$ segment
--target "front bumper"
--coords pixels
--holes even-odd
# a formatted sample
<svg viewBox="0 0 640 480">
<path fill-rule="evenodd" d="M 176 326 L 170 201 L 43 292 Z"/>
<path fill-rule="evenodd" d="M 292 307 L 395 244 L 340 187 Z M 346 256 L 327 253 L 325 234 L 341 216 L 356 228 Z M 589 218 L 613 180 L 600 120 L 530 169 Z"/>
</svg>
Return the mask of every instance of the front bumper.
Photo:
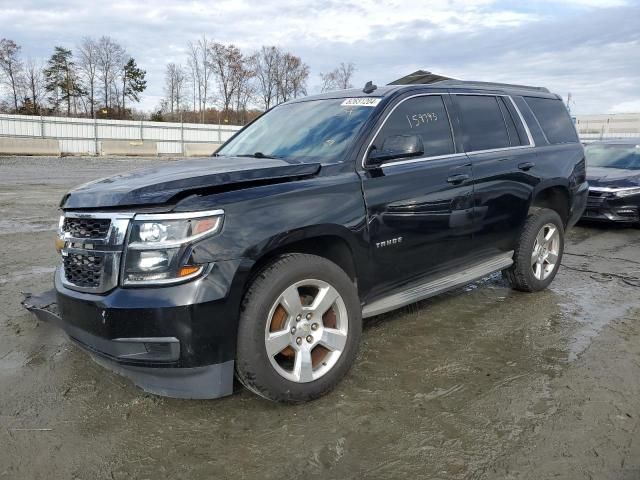
<svg viewBox="0 0 640 480">
<path fill-rule="evenodd" d="M 241 281 L 242 274 L 241 261 L 218 262 L 206 276 L 188 283 L 168 287 L 142 288 L 117 288 L 105 295 L 83 293 L 67 289 L 60 280 L 60 273 L 56 272 L 55 289 L 38 296 L 28 296 L 22 304 L 40 319 L 62 328 L 75 343 L 90 353 L 99 364 L 130 379 L 145 391 L 160 395 L 181 398 L 215 398 L 232 393 L 237 322 L 240 298 L 236 292 L 242 292 L 242 288 L 234 288 L 234 282 Z"/>
<path fill-rule="evenodd" d="M 640 195 L 636 195 L 629 197 L 618 197 L 608 194 L 603 194 L 600 192 L 591 192 L 588 199 L 587 207 L 582 217 L 583 220 L 612 222 L 623 223 L 636 223 L 640 222 Z"/>
</svg>

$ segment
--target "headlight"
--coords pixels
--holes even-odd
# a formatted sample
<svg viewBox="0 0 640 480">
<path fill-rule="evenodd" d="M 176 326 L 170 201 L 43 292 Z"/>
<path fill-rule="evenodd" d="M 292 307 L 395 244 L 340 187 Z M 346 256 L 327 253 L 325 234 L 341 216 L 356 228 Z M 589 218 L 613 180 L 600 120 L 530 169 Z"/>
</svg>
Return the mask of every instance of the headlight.
<svg viewBox="0 0 640 480">
<path fill-rule="evenodd" d="M 123 284 L 129 285 L 177 283 L 195 277 L 204 271 L 205 265 L 195 265 L 188 253 L 190 244 L 202 238 L 219 232 L 223 222 L 224 212 L 220 210 L 205 212 L 194 212 L 170 214 L 140 214 L 135 216 L 132 222 L 125 254 L 125 263 L 123 271 Z"/>
<path fill-rule="evenodd" d="M 621 188 L 615 191 L 614 195 L 618 197 L 623 197 L 635 195 L 640 194 L 640 187 L 630 187 L 628 188 Z"/>
</svg>

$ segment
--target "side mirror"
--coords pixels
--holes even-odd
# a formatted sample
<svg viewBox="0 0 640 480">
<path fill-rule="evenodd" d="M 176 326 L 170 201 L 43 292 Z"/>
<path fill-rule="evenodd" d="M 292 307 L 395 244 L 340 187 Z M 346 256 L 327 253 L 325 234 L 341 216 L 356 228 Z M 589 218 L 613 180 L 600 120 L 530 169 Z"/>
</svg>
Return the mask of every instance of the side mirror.
<svg viewBox="0 0 640 480">
<path fill-rule="evenodd" d="M 369 154 L 367 160 L 366 165 L 372 168 L 376 168 L 383 164 L 384 162 L 395 159 L 416 157 L 424 154 L 424 149 L 422 141 L 420 137 L 415 135 L 394 135 L 386 138 L 381 149 L 372 149 Z"/>
</svg>

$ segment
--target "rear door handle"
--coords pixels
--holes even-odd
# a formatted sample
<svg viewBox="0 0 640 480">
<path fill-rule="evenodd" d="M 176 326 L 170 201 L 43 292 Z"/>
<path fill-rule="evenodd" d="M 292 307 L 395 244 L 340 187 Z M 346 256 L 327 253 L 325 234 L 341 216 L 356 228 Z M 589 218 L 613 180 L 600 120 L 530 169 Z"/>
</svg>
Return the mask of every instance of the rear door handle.
<svg viewBox="0 0 640 480">
<path fill-rule="evenodd" d="M 518 164 L 518 169 L 522 170 L 523 171 L 527 171 L 534 167 L 535 165 L 535 163 L 531 162 L 526 162 Z"/>
<path fill-rule="evenodd" d="M 460 184 L 466 181 L 470 178 L 468 174 L 456 174 L 447 178 L 447 183 L 455 185 Z"/>
</svg>

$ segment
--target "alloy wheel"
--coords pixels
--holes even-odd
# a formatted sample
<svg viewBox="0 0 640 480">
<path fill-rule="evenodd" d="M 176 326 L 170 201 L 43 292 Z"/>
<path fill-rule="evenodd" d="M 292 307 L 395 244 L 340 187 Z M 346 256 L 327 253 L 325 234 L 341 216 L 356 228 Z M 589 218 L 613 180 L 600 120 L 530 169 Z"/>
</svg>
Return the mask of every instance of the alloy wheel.
<svg viewBox="0 0 640 480">
<path fill-rule="evenodd" d="M 537 235 L 535 240 L 531 257 L 531 265 L 533 272 L 535 278 L 542 281 L 549 277 L 553 272 L 558 262 L 560 250 L 560 234 L 557 226 L 551 223 L 547 223 L 542 227 Z"/>
<path fill-rule="evenodd" d="M 325 281 L 314 279 L 307 279 L 295 283 L 284 290 L 275 301 L 268 314 L 265 330 L 265 348 L 270 361 L 277 373 L 288 380 L 298 383 L 307 383 L 318 379 L 330 371 L 337 362 L 345 348 L 348 332 L 348 316 L 344 301 L 336 289 Z"/>
</svg>

